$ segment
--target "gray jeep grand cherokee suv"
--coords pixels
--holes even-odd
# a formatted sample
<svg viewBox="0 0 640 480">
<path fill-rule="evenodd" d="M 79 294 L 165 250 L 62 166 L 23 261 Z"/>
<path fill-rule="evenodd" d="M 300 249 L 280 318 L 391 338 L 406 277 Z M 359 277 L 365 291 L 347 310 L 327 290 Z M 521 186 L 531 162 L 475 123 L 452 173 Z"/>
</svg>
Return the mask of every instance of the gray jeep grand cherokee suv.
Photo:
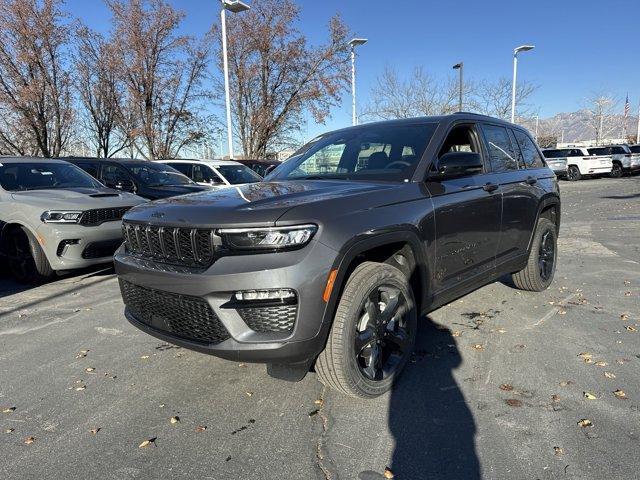
<svg viewBox="0 0 640 480">
<path fill-rule="evenodd" d="M 508 273 L 517 287 L 538 292 L 550 285 L 555 269 L 560 212 L 558 183 L 529 134 L 521 128 L 490 117 L 461 113 L 447 116 L 391 121 L 357 126 L 322 135 L 307 144 L 261 183 L 164 200 L 131 209 L 124 217 L 125 242 L 114 258 L 129 322 L 164 341 L 236 361 L 267 363 L 269 373 L 280 378 L 299 379 L 314 365 L 322 382 L 350 396 L 374 397 L 389 389 L 407 361 L 414 345 L 419 316 Z"/>
</svg>

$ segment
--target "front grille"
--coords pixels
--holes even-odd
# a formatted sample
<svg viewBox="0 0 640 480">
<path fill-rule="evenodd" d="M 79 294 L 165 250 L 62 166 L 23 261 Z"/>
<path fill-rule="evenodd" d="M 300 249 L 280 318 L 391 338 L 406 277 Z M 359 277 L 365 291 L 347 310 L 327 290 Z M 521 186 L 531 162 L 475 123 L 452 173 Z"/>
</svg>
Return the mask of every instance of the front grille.
<svg viewBox="0 0 640 480">
<path fill-rule="evenodd" d="M 120 280 L 120 288 L 124 302 L 129 312 L 139 321 L 155 329 L 185 339 L 210 344 L 217 344 L 231 337 L 207 302 L 203 298 L 175 294 L 167 292 L 138 286 L 124 280 Z"/>
<path fill-rule="evenodd" d="M 291 332 L 294 326 L 297 313 L 297 305 L 278 305 L 276 306 L 239 308 L 236 310 L 245 323 L 254 331 L 263 333 L 268 332 Z"/>
<path fill-rule="evenodd" d="M 97 209 L 84 211 L 82 215 L 79 224 L 86 226 L 96 226 L 106 222 L 122 220 L 123 215 L 132 207 L 129 206 L 125 207 L 120 207 Z"/>
<path fill-rule="evenodd" d="M 82 253 L 82 258 L 87 259 L 93 259 L 113 256 L 115 252 L 121 244 L 121 240 L 113 240 L 109 241 L 94 242 L 89 244 L 85 248 Z"/>
<path fill-rule="evenodd" d="M 213 230 L 177 227 L 146 226 L 127 222 L 123 222 L 123 235 L 128 253 L 149 260 L 176 265 L 194 267 L 208 267 L 214 262 Z"/>
</svg>

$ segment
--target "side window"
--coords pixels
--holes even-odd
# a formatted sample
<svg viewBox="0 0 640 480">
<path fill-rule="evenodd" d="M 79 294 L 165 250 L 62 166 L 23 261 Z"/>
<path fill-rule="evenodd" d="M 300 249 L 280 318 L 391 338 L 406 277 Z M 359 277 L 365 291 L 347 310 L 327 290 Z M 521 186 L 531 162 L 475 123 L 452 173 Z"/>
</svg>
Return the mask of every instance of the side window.
<svg viewBox="0 0 640 480">
<path fill-rule="evenodd" d="M 204 183 L 217 184 L 224 183 L 214 171 L 209 167 L 205 165 L 193 165 L 193 175 L 192 179 L 196 182 L 200 183 Z"/>
<path fill-rule="evenodd" d="M 528 135 L 520 131 L 515 131 L 515 135 L 521 150 L 527 168 L 540 168 L 544 167 L 544 163 L 535 145 Z"/>
<path fill-rule="evenodd" d="M 108 164 L 103 166 L 102 170 L 101 179 L 105 185 L 109 186 L 113 186 L 119 183 L 123 182 L 132 181 L 129 175 L 124 168 L 118 165 Z"/>
<path fill-rule="evenodd" d="M 510 138 L 511 144 L 515 153 L 519 169 L 523 169 L 527 167 L 526 166 L 522 152 L 518 145 L 513 129 L 508 129 L 508 133 Z"/>
<path fill-rule="evenodd" d="M 169 166 L 177 170 L 186 176 L 190 178 L 192 178 L 191 169 L 191 164 L 185 163 L 167 163 Z"/>
<path fill-rule="evenodd" d="M 341 170 L 339 165 L 346 147 L 346 143 L 333 143 L 320 149 L 308 158 L 302 163 L 298 167 L 295 175 L 303 175 L 326 174 L 339 173 Z"/>
<path fill-rule="evenodd" d="M 84 162 L 80 163 L 75 164 L 96 179 L 98 175 L 98 170 L 96 165 L 92 163 Z"/>
<path fill-rule="evenodd" d="M 506 128 L 505 127 L 490 125 L 484 125 L 482 127 L 487 145 L 492 169 L 495 172 L 504 172 L 518 169 L 518 162 Z"/>
<path fill-rule="evenodd" d="M 444 155 L 451 152 L 468 152 L 482 154 L 481 151 L 477 133 L 475 127 L 472 125 L 457 125 L 449 132 L 438 154 L 438 158 L 440 158 Z M 476 174 L 482 173 L 481 171 Z"/>
</svg>

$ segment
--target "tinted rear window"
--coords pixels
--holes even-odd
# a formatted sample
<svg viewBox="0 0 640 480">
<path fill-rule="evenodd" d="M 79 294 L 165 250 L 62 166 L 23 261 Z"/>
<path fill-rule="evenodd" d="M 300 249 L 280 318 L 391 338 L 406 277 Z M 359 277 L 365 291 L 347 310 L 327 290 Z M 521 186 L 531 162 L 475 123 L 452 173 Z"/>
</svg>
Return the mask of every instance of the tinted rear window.
<svg viewBox="0 0 640 480">
<path fill-rule="evenodd" d="M 569 156 L 571 150 L 567 149 L 555 149 L 553 150 L 543 150 L 543 154 L 545 158 L 563 158 Z"/>
<path fill-rule="evenodd" d="M 591 148 L 587 149 L 588 153 L 591 155 L 609 155 L 611 150 L 607 147 L 601 147 L 599 148 Z"/>
<path fill-rule="evenodd" d="M 629 147 L 632 153 L 640 153 L 640 145 L 635 145 L 637 146 L 633 146 Z"/>
</svg>

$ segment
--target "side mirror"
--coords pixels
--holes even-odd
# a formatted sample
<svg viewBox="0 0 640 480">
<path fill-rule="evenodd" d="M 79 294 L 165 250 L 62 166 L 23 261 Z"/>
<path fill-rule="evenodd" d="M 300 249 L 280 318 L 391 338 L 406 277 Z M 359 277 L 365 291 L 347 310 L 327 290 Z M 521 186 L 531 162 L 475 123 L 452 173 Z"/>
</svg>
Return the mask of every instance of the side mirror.
<svg viewBox="0 0 640 480">
<path fill-rule="evenodd" d="M 479 153 L 472 152 L 448 152 L 438 159 L 435 165 L 435 172 L 432 172 L 432 177 L 438 179 L 452 178 L 472 175 L 482 172 L 483 164 Z"/>
<path fill-rule="evenodd" d="M 135 193 L 137 190 L 135 183 L 131 180 L 120 180 L 115 186 L 115 188 L 121 190 L 132 193 Z"/>
</svg>

